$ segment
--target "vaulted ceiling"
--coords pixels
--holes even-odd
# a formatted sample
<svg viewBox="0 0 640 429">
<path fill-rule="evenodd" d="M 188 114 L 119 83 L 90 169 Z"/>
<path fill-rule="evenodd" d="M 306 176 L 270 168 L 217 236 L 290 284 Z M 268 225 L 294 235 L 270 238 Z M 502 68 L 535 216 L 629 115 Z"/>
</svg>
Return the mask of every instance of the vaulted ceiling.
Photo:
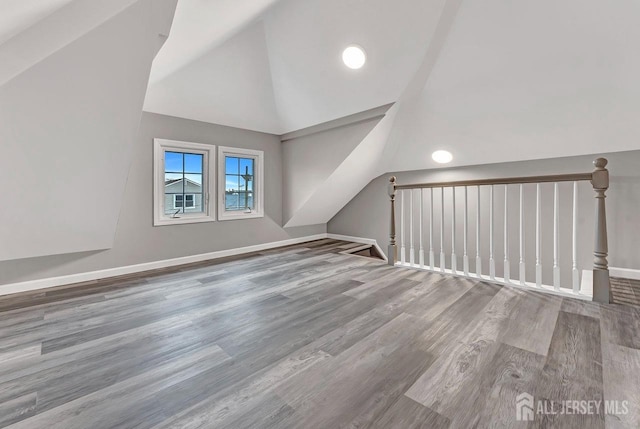
<svg viewBox="0 0 640 429">
<path fill-rule="evenodd" d="M 3 11 L 0 15 L 0 45 L 22 31 L 28 28 L 73 0 L 0 0 L 0 11 Z"/>
<path fill-rule="evenodd" d="M 396 101 L 418 68 L 440 14 L 443 0 L 283 0 L 223 1 L 180 0 L 174 20 L 171 36 L 155 60 L 145 106 L 148 111 L 278 134 L 296 130 Z M 345 67 L 341 60 L 342 49 L 353 43 L 361 45 L 367 53 L 367 66 L 360 70 L 352 70 Z"/>
<path fill-rule="evenodd" d="M 381 122 L 320 182 L 309 187 L 307 197 L 288 218 L 287 226 L 326 222 L 373 178 L 383 172 L 444 167 L 431 161 L 431 152 L 443 148 L 454 154 L 453 166 L 556 157 L 640 148 L 640 51 L 634 46 L 640 38 L 640 4 L 635 0 L 604 2 L 597 0 L 514 2 L 507 0 L 259 0 L 245 2 L 180 0 L 170 39 L 155 61 L 145 106 L 145 110 L 278 134 L 285 133 L 390 103 L 395 103 Z M 350 70 L 341 63 L 340 54 L 352 42 L 365 47 L 368 63 L 360 70 Z"/>
<path fill-rule="evenodd" d="M 290 216 L 287 225 L 292 226 L 326 222 L 375 176 L 390 171 L 443 167 L 429 159 L 435 149 L 447 149 L 453 153 L 452 166 L 640 149 L 640 51 L 636 46 L 640 36 L 640 3 L 636 0 L 606 2 L 599 0 L 539 0 L 534 2 L 498 0 L 179 0 L 169 38 L 153 62 L 144 104 L 147 111 L 271 133 L 283 134 L 394 102 L 386 115 L 339 163 L 308 191 L 309 195 Z M 0 0 L 0 88 L 102 23 L 142 0 Z M 365 47 L 368 62 L 361 70 L 350 70 L 341 63 L 342 49 L 354 43 Z M 171 2 L 152 1 L 150 15 L 173 16 L 158 5 Z M 160 47 L 164 36 L 153 40 Z"/>
</svg>

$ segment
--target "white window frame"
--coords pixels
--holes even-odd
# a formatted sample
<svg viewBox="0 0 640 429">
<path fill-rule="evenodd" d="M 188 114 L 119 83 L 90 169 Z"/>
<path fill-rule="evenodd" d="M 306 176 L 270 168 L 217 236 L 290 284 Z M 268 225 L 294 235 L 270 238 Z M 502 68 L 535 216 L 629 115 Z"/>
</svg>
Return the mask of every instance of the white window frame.
<svg viewBox="0 0 640 429">
<path fill-rule="evenodd" d="M 264 217 L 264 152 L 259 150 L 246 149 L 230 147 L 218 146 L 218 220 L 222 221 L 243 219 L 258 218 Z M 227 211 L 225 205 L 226 171 L 226 156 L 246 158 L 254 158 L 254 170 L 253 193 L 254 209 L 249 212 L 239 211 Z"/>
<path fill-rule="evenodd" d="M 190 208 L 195 208 L 195 194 L 174 194 L 173 197 L 173 207 L 174 209 L 183 208 L 185 209 Z M 182 196 L 184 195 L 185 197 L 182 202 L 183 206 L 181 207 L 176 206 L 176 201 L 178 196 Z M 186 198 L 187 196 L 191 196 L 192 206 L 187 206 L 186 204 L 187 200 Z"/>
<path fill-rule="evenodd" d="M 216 162 L 216 146 L 212 145 L 155 138 L 154 143 L 154 226 L 160 226 L 207 222 L 215 222 L 215 198 L 210 198 L 211 192 L 215 192 L 216 186 L 216 174 L 215 170 Z M 164 213 L 165 195 L 165 155 L 166 151 L 175 152 L 185 152 L 203 155 L 203 178 L 202 201 L 203 211 L 198 213 L 181 213 L 175 217 Z"/>
</svg>

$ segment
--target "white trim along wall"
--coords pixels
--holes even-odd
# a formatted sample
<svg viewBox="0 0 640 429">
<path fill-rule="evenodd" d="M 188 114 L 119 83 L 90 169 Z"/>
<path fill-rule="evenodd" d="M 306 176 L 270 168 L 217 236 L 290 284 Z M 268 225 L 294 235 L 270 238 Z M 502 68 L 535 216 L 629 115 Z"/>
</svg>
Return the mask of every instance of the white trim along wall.
<svg viewBox="0 0 640 429">
<path fill-rule="evenodd" d="M 171 259 L 95 271 L 41 279 L 16 283 L 0 285 L 0 296 L 78 283 L 108 278 L 192 263 L 238 255 L 317 240 L 327 238 L 374 245 L 382 256 L 384 254 L 375 240 L 371 239 L 323 233 L 313 235 L 238 248 L 224 250 Z"/>
</svg>

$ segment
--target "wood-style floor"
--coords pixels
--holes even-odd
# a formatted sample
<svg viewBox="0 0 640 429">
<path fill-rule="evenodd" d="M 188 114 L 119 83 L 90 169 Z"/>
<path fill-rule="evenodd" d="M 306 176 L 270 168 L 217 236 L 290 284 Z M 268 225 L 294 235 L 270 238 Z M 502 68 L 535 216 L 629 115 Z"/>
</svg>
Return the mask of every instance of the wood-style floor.
<svg viewBox="0 0 640 429">
<path fill-rule="evenodd" d="M 612 302 L 622 304 L 640 306 L 640 280 L 620 278 L 611 277 L 611 292 Z"/>
<path fill-rule="evenodd" d="M 555 427 L 640 427 L 640 308 L 588 303 L 431 273 L 389 267 L 382 262 L 339 252 L 356 245 L 328 239 L 300 245 L 156 274 L 0 299 L 0 428 L 247 428 L 251 427 L 300 428 L 376 427 L 380 428 Z M 516 422 L 515 397 L 525 391 L 544 401 L 581 400 L 629 400 L 628 415 L 605 415 L 604 408 L 594 415 L 536 415 L 535 422 Z"/>
</svg>

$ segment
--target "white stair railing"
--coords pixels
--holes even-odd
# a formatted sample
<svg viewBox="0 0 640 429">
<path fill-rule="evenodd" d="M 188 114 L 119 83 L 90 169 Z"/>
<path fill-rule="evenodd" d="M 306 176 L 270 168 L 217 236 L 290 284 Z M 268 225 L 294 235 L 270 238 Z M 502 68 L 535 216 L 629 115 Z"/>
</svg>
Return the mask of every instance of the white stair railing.
<svg viewBox="0 0 640 429">
<path fill-rule="evenodd" d="M 609 282 L 605 200 L 605 193 L 609 186 L 609 178 L 606 159 L 600 158 L 594 161 L 595 171 L 587 173 L 448 182 L 399 185 L 395 177 L 391 178 L 388 192 L 391 199 L 391 231 L 388 260 L 390 264 L 427 270 L 478 279 L 487 279 L 482 270 L 483 262 L 483 244 L 488 247 L 489 281 L 546 292 L 609 303 Z M 592 270 L 592 283 L 581 281 L 578 263 L 578 185 L 584 181 L 590 181 L 596 194 L 594 262 Z M 542 183 L 553 183 L 553 263 L 550 276 L 552 285 L 543 284 L 542 241 Z M 535 277 L 530 283 L 526 277 L 527 258 L 526 249 L 526 235 L 525 184 L 535 184 L 535 254 L 530 262 L 535 265 Z M 563 182 L 572 182 L 571 223 L 571 261 L 565 261 L 561 258 L 560 203 L 561 194 L 559 185 Z M 504 192 L 504 218 L 503 222 L 504 256 L 502 271 L 503 277 L 496 277 L 494 190 L 500 186 Z M 475 270 L 470 266 L 469 253 L 469 187 L 476 188 L 477 194 L 475 220 Z M 462 270 L 459 269 L 456 248 L 459 224 L 456 217 L 458 206 L 456 199 L 456 190 L 463 190 L 462 218 Z M 435 265 L 434 235 L 434 189 L 440 190 L 439 237 L 439 266 Z M 512 278 L 510 259 L 511 242 L 510 225 L 516 228 L 517 221 L 519 252 L 514 248 L 514 257 L 518 256 L 518 279 Z M 425 261 L 424 233 L 424 191 L 429 190 L 428 261 Z M 445 206 L 451 214 L 450 264 L 447 269 L 445 242 Z M 509 185 L 518 185 L 517 218 L 512 220 L 509 201 Z M 398 246 L 396 242 L 395 223 L 396 197 L 400 205 L 400 260 L 398 260 Z M 417 256 L 414 245 L 414 223 L 417 223 L 419 252 Z M 489 201 L 481 201 L 481 187 L 489 187 Z M 489 215 L 485 226 L 482 221 L 481 208 L 488 206 Z M 410 257 L 406 258 L 406 245 L 405 224 L 407 220 L 409 229 L 408 244 Z M 561 278 L 562 263 L 571 273 L 571 279 Z M 414 198 L 418 191 L 419 211 L 414 220 Z M 488 226 L 488 243 L 481 242 L 482 230 Z M 445 189 L 450 189 L 451 205 L 445 205 L 450 199 L 445 196 Z"/>
</svg>

